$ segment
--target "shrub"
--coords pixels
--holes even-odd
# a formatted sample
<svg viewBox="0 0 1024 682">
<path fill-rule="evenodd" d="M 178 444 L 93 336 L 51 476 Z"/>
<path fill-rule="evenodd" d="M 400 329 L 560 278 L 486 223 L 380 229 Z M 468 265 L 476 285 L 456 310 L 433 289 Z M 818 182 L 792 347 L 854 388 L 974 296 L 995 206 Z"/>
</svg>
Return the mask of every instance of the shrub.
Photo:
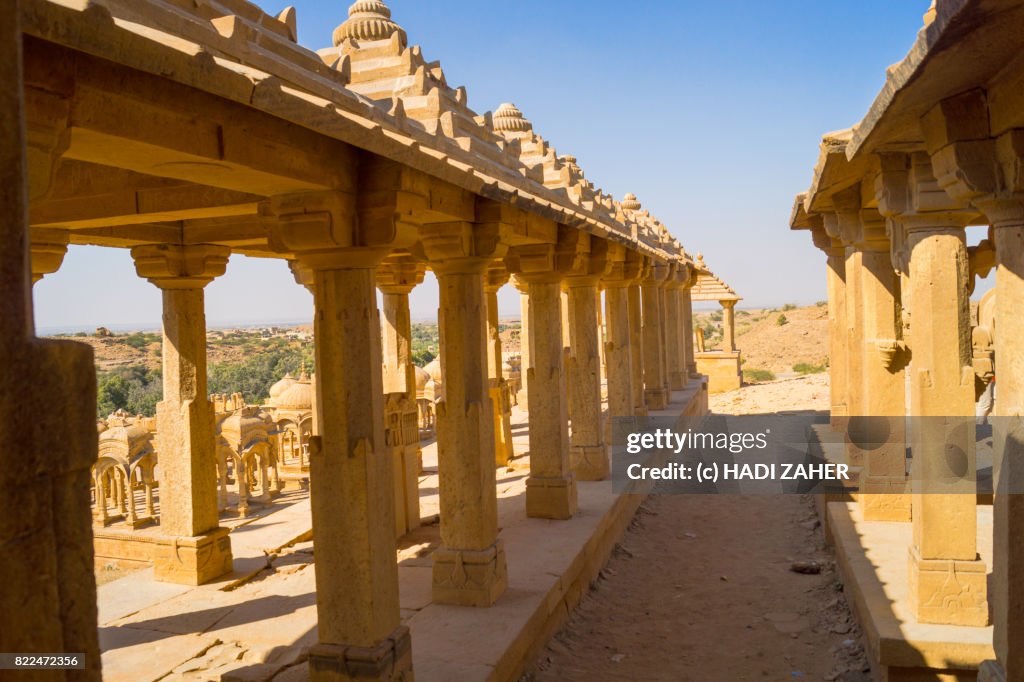
<svg viewBox="0 0 1024 682">
<path fill-rule="evenodd" d="M 788 303 L 783 306 L 782 310 L 785 311 L 789 311 L 794 310 L 798 307 L 794 304 L 790 304 Z"/>
<path fill-rule="evenodd" d="M 797 363 L 792 366 L 793 371 L 803 375 L 822 373 L 826 371 L 826 365 L 815 365 L 808 363 Z"/>
<path fill-rule="evenodd" d="M 818 307 L 826 307 L 827 305 L 827 301 L 825 300 L 820 300 L 822 301 L 818 301 L 814 304 Z"/>
<path fill-rule="evenodd" d="M 780 314 L 776 321 L 776 326 L 783 326 L 789 323 L 788 319 L 784 314 Z"/>
<path fill-rule="evenodd" d="M 751 369 L 743 369 L 743 376 L 744 380 L 752 383 L 757 382 L 771 381 L 776 378 L 773 372 L 767 369 L 753 368 Z"/>
</svg>

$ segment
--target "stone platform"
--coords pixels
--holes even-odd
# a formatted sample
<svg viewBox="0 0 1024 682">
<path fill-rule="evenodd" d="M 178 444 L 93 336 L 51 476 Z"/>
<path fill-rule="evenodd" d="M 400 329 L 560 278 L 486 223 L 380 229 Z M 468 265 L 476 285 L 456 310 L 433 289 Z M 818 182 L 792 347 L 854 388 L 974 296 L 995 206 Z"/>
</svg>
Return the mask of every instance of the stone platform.
<svg viewBox="0 0 1024 682">
<path fill-rule="evenodd" d="M 708 387 L 710 393 L 721 393 L 739 389 L 742 384 L 741 357 L 740 351 L 706 351 L 694 353 L 698 372 L 708 377 Z"/>
<path fill-rule="evenodd" d="M 248 570 L 226 581 L 195 587 L 154 583 L 144 570 L 100 587 L 101 642 L 105 682 L 133 682 L 140 679 L 185 680 L 269 680 L 291 682 L 309 679 L 305 659 L 309 647 L 316 642 L 316 606 L 312 542 L 305 542 L 309 529 L 308 502 L 292 505 L 286 518 L 273 513 L 245 527 L 246 541 L 232 533 L 232 545 L 250 556 Z M 614 495 L 610 481 L 578 482 L 579 512 L 569 521 L 534 520 L 525 516 L 525 482 L 530 468 L 528 455 L 498 470 L 498 514 L 508 565 L 508 589 L 491 608 L 458 607 L 431 603 L 432 552 L 440 545 L 439 526 L 427 524 L 403 537 L 399 544 L 400 603 L 403 623 L 411 629 L 415 675 L 418 681 L 516 680 L 589 588 L 643 499 L 643 495 Z M 420 478 L 421 516 L 428 520 L 438 512 L 437 445 L 424 442 L 425 473 Z M 686 391 L 674 391 L 669 408 L 651 415 L 674 416 L 706 412 L 707 392 L 704 381 L 691 381 Z M 527 414 L 513 410 L 513 441 L 517 454 L 528 451 Z M 259 546 L 272 551 L 256 557 Z"/>
<path fill-rule="evenodd" d="M 864 522 L 857 502 L 832 502 L 827 505 L 827 523 L 836 547 L 836 554 L 845 582 L 845 591 L 862 627 L 869 656 L 877 679 L 893 682 L 914 682 L 939 679 L 949 682 L 975 682 L 980 662 L 994 658 L 992 643 L 993 628 L 924 624 L 917 622 L 908 601 L 909 588 L 908 550 L 913 529 L 909 522 Z M 992 566 L 992 507 L 979 506 L 977 510 L 979 553 L 986 566 Z"/>
</svg>

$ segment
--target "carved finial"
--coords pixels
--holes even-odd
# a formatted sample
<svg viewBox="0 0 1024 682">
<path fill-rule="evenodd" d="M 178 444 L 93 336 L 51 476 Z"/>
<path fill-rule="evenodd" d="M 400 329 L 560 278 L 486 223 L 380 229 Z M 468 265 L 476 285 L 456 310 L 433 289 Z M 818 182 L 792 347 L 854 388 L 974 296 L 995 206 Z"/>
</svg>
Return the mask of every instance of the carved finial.
<svg viewBox="0 0 1024 682">
<path fill-rule="evenodd" d="M 348 13 L 349 18 L 335 29 L 333 36 L 333 43 L 337 48 L 345 39 L 354 39 L 358 41 L 371 41 L 386 40 L 397 32 L 400 36 L 402 44 L 406 43 L 405 33 L 401 27 L 391 20 L 391 11 L 382 0 L 358 0 L 349 7 Z"/>
<path fill-rule="evenodd" d="M 524 117 L 522 112 L 512 103 L 503 103 L 497 108 L 492 117 L 493 127 L 495 131 L 502 132 L 526 132 L 531 131 L 533 127 L 531 122 Z"/>
<path fill-rule="evenodd" d="M 637 198 L 633 193 L 627 193 L 624 198 L 621 204 L 623 210 L 632 211 L 637 211 L 641 209 L 641 204 Z"/>
</svg>

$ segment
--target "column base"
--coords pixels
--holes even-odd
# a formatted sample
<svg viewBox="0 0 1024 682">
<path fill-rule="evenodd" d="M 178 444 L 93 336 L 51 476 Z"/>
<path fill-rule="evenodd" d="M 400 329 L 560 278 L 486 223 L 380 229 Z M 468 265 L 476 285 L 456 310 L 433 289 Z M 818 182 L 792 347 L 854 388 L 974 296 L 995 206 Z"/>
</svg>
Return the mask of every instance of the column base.
<svg viewBox="0 0 1024 682">
<path fill-rule="evenodd" d="M 674 371 L 669 373 L 669 384 L 670 390 L 681 390 L 685 389 L 687 382 L 687 374 L 683 371 Z"/>
<path fill-rule="evenodd" d="M 219 527 L 201 535 L 193 537 L 160 537 L 153 551 L 154 578 L 159 581 L 190 585 L 200 585 L 227 574 L 233 570 L 233 561 L 228 528 Z"/>
<path fill-rule="evenodd" d="M 607 479 L 610 474 L 610 466 L 607 449 L 603 444 L 595 446 L 571 446 L 569 454 L 571 470 L 578 480 L 591 481 L 599 481 Z"/>
<path fill-rule="evenodd" d="M 564 477 L 551 478 L 530 476 L 526 482 L 526 508 L 528 517 L 562 520 L 571 518 L 577 510 L 578 502 L 575 478 L 571 473 Z"/>
<path fill-rule="evenodd" d="M 983 662 L 979 668 L 977 682 L 1006 682 L 1006 673 L 1002 666 L 998 661 L 992 660 L 988 660 Z"/>
<path fill-rule="evenodd" d="M 668 404 L 668 391 L 662 387 L 655 389 L 649 389 L 644 391 L 646 405 L 649 410 L 665 410 Z"/>
<path fill-rule="evenodd" d="M 507 588 L 507 564 L 502 540 L 498 539 L 492 546 L 484 550 L 464 550 L 441 548 L 433 552 L 432 599 L 435 603 L 465 606 L 490 607 Z"/>
<path fill-rule="evenodd" d="M 909 581 L 911 606 L 919 623 L 925 623 L 983 627 L 989 624 L 987 594 L 987 568 L 981 560 L 970 561 L 935 559 L 921 559 L 917 547 L 911 546 L 909 554 Z"/>
<path fill-rule="evenodd" d="M 309 650 L 309 678 L 311 682 L 344 682 L 376 680 L 382 682 L 413 682 L 411 639 L 407 626 L 399 626 L 391 635 L 373 647 L 346 646 L 341 644 L 318 643 Z"/>
</svg>

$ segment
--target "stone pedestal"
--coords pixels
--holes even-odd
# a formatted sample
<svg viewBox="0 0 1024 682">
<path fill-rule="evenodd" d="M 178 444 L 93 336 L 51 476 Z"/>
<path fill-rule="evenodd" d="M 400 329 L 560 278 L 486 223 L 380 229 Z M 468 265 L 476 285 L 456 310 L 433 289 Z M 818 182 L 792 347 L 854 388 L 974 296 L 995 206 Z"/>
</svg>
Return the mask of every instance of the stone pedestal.
<svg viewBox="0 0 1024 682">
<path fill-rule="evenodd" d="M 721 393 L 739 389 L 742 384 L 741 359 L 739 351 L 730 352 L 722 351 L 707 351 L 696 353 L 697 372 L 708 377 L 708 393 Z"/>
<path fill-rule="evenodd" d="M 444 400 L 439 404 L 437 419 L 439 487 L 442 547 L 433 554 L 433 598 L 435 602 L 489 607 L 504 590 L 507 584 L 504 552 L 498 538 L 495 456 L 494 413 L 488 393 L 487 315 L 484 288 L 484 274 L 488 259 L 467 257 L 447 259 L 432 264 L 440 288 L 441 362 L 444 374 Z"/>
<path fill-rule="evenodd" d="M 527 484 L 526 504 L 528 516 L 566 520 L 576 513 L 577 497 L 575 478 L 569 467 L 569 442 L 567 424 L 568 420 L 562 345 L 560 276 L 531 275 L 528 279 L 531 310 L 531 322 L 534 342 L 531 366 L 529 370 L 529 400 L 532 407 L 529 432 L 531 469 Z"/>
<path fill-rule="evenodd" d="M 160 288 L 163 296 L 163 399 L 157 406 L 157 450 L 160 454 L 160 532 L 182 548 L 177 552 L 157 552 L 154 557 L 154 571 L 158 579 L 196 585 L 231 571 L 231 554 L 227 531 L 219 528 L 218 499 L 213 408 L 208 398 L 206 370 L 206 331 L 203 288 L 214 278 L 224 273 L 230 251 L 226 247 L 210 245 L 147 245 L 133 248 L 132 253 L 138 273 Z"/>
<path fill-rule="evenodd" d="M 609 476 L 610 466 L 604 439 L 602 419 L 597 305 L 597 277 L 572 277 L 568 281 L 571 358 L 568 375 L 570 403 L 569 412 L 572 426 L 570 456 L 571 469 L 579 480 L 603 480 Z"/>
<path fill-rule="evenodd" d="M 152 554 L 155 578 L 162 581 L 190 585 L 199 585 L 227 574 L 232 571 L 232 552 L 227 528 L 217 528 L 201 535 L 190 537 L 177 536 L 160 538 L 155 544 Z"/>
<path fill-rule="evenodd" d="M 911 600 L 918 620 L 925 622 L 984 626 L 988 621 L 985 566 L 977 557 L 975 458 L 973 433 L 974 395 L 974 374 L 971 365 L 968 290 L 968 261 L 962 223 L 943 221 L 943 216 L 903 216 L 910 232 L 910 302 L 913 319 L 924 323 L 912 324 L 911 415 L 935 418 L 926 428 L 914 428 L 912 447 L 915 491 L 912 498 L 914 540 L 911 552 Z M 938 483 L 963 474 L 967 476 L 956 483 Z"/>
<path fill-rule="evenodd" d="M 319 643 L 310 648 L 309 655 L 310 679 L 320 682 L 365 682 L 369 680 L 377 680 L 381 682 L 412 682 L 412 645 L 408 627 L 403 625 L 398 627 L 374 646 L 364 647 Z"/>
</svg>

